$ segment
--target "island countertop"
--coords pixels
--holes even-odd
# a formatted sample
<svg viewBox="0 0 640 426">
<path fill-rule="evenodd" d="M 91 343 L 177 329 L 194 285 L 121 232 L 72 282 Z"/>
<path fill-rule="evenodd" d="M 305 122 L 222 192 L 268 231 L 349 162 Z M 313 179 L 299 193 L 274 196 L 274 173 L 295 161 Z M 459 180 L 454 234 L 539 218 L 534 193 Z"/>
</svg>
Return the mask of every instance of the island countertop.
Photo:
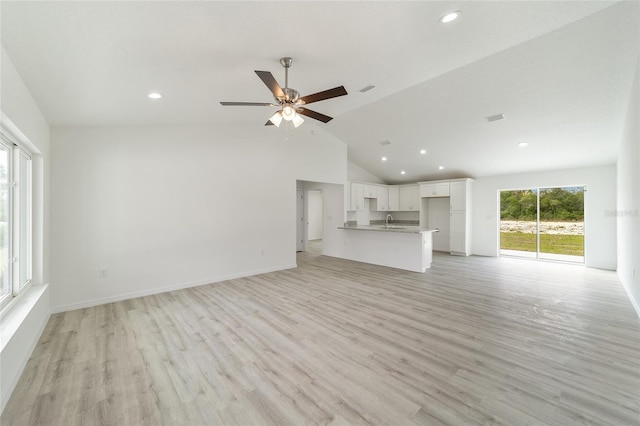
<svg viewBox="0 0 640 426">
<path fill-rule="evenodd" d="M 391 225 L 387 226 L 383 225 L 346 225 L 337 228 L 339 229 L 365 231 L 391 232 L 406 233 L 410 233 L 417 234 L 421 233 L 438 232 L 438 230 L 434 230 L 422 229 L 418 226 Z"/>
</svg>

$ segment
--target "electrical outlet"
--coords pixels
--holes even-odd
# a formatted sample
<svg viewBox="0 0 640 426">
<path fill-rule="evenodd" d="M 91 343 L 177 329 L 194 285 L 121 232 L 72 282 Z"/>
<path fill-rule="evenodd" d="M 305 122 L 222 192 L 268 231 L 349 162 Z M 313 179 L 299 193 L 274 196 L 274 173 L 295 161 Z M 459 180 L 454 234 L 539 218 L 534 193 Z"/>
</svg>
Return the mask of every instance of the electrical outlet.
<svg viewBox="0 0 640 426">
<path fill-rule="evenodd" d="M 632 268 L 632 277 L 635 278 L 636 276 L 636 268 Z"/>
<path fill-rule="evenodd" d="M 105 268 L 103 268 L 98 270 L 98 274 L 99 278 L 104 278 L 108 277 L 108 270 Z"/>
<path fill-rule="evenodd" d="M 264 256 L 264 250 L 263 248 L 260 252 L 261 256 Z"/>
</svg>

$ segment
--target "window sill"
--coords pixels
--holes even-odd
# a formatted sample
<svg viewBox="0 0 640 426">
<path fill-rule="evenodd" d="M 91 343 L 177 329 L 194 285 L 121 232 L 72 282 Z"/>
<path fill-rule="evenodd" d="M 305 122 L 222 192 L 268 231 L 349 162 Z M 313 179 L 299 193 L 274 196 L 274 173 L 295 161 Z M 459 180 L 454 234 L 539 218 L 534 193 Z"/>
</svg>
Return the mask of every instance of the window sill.
<svg viewBox="0 0 640 426">
<path fill-rule="evenodd" d="M 25 289 L 21 294 L 5 306 L 0 314 L 0 353 L 1 353 L 42 296 L 44 295 L 48 287 L 48 283 L 41 285 L 33 285 L 29 288 Z"/>
</svg>

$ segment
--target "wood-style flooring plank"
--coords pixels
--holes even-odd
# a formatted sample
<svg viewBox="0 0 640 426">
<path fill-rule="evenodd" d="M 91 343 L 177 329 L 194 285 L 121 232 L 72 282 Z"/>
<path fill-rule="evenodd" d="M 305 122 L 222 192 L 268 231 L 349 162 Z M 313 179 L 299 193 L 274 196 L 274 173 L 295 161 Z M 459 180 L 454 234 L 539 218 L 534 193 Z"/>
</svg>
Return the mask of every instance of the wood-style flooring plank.
<svg viewBox="0 0 640 426">
<path fill-rule="evenodd" d="M 576 266 L 505 258 L 455 257 L 436 253 L 431 269 L 422 274 L 320 256 L 312 253 L 299 253 L 297 268 L 52 315 L 0 420 L 3 425 L 243 425 L 322 424 L 338 426 L 359 424 L 436 425 L 480 424 L 515 425 L 640 425 L 640 323 L 615 273 Z"/>
</svg>

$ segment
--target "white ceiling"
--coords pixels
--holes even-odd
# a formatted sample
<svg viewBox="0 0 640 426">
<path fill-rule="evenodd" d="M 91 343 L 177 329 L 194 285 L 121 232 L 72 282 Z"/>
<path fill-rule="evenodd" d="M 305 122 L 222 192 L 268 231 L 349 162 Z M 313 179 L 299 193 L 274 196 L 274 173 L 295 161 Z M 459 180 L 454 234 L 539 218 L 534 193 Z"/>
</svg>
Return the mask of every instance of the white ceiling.
<svg viewBox="0 0 640 426">
<path fill-rule="evenodd" d="M 336 117 L 330 124 L 318 124 L 347 143 L 351 160 L 389 183 L 466 175 L 475 177 L 523 171 L 613 163 L 639 50 L 639 3 L 507 1 L 495 2 L 266 2 L 149 1 L 129 2 L 16 2 L 0 1 L 3 45 L 52 126 L 154 125 L 231 123 L 261 127 L 273 111 L 260 107 L 221 107 L 219 101 L 271 102 L 271 95 L 253 70 L 270 70 L 283 86 L 285 75 L 278 61 L 283 55 L 295 58 L 288 82 L 304 95 L 344 84 L 350 95 L 313 104 L 312 109 Z M 461 18 L 446 26 L 437 20 L 449 10 L 462 10 Z M 488 124 L 483 117 L 504 112 L 504 120 Z M 166 96 L 160 101 L 149 101 L 146 94 L 158 90 Z M 365 94 L 358 91 L 371 83 L 377 87 Z M 516 146 L 523 139 L 531 144 L 524 150 Z M 393 143 L 385 147 L 378 145 L 383 139 Z M 428 155 L 417 154 L 421 148 L 428 149 Z M 380 161 L 382 154 L 390 158 L 385 164 Z M 284 131 L 271 127 L 263 131 Z"/>
</svg>

